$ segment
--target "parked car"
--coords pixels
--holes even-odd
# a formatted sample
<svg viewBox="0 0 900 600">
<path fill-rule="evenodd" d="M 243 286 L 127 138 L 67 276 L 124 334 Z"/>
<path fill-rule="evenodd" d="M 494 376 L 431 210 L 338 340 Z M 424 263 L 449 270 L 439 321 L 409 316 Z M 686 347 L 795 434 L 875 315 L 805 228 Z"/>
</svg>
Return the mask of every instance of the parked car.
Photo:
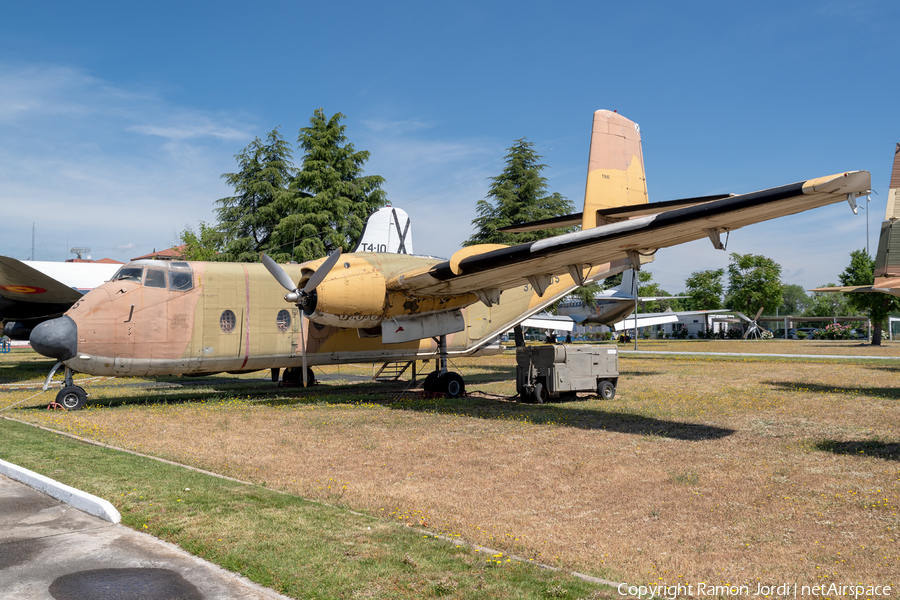
<svg viewBox="0 0 900 600">
<path fill-rule="evenodd" d="M 802 333 L 806 334 L 806 337 L 802 339 L 811 339 L 814 334 L 819 329 L 812 327 L 803 327 L 795 329 L 797 330 L 792 337 L 794 339 L 801 339 L 797 334 Z"/>
</svg>

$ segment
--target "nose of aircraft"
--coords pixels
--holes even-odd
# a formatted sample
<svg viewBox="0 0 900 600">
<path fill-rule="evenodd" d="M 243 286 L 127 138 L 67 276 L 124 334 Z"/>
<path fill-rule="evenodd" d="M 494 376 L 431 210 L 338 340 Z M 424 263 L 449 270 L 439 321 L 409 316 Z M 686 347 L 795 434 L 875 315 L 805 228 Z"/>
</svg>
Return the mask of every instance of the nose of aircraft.
<svg viewBox="0 0 900 600">
<path fill-rule="evenodd" d="M 70 317 L 64 316 L 59 318 L 46 321 L 36 326 L 31 333 L 30 342 L 33 349 L 42 355 L 64 361 L 71 359 L 76 355 L 77 339 L 77 325 Z"/>
</svg>

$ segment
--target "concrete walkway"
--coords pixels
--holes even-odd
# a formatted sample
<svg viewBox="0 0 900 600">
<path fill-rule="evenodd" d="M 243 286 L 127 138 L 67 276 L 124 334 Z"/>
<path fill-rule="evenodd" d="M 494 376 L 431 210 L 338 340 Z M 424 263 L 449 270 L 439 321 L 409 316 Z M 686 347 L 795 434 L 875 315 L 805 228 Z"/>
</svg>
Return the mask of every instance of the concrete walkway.
<svg viewBox="0 0 900 600">
<path fill-rule="evenodd" d="M 24 484 L 0 475 L 0 598 L 22 600 L 282 600 L 286 597 L 196 557 L 171 544 L 80 511 Z"/>
</svg>

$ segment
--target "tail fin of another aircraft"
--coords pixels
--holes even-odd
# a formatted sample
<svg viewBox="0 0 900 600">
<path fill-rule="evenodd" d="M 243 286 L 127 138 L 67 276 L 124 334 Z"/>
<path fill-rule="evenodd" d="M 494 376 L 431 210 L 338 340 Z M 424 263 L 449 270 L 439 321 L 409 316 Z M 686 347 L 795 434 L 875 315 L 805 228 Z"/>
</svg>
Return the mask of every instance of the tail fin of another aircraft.
<svg viewBox="0 0 900 600">
<path fill-rule="evenodd" d="M 632 298 L 638 295 L 635 283 L 635 273 L 634 269 L 628 269 L 623 272 L 622 281 L 615 289 L 624 294 L 626 294 Z"/>
<path fill-rule="evenodd" d="M 597 210 L 623 206 L 630 206 L 649 203 L 642 154 L 640 130 L 637 124 L 613 111 L 599 110 L 594 113 L 582 226 L 582 231 L 605 223 L 598 221 Z"/>
<path fill-rule="evenodd" d="M 388 206 L 375 211 L 367 218 L 361 238 L 355 252 L 371 252 L 409 254 L 413 254 L 411 222 L 407 213 L 401 209 Z"/>
<path fill-rule="evenodd" d="M 874 273 L 876 280 L 876 286 L 879 279 L 884 278 L 894 279 L 900 276 L 900 222 L 900 170 L 900 144 L 897 143 L 891 177 L 885 219 L 882 223 Z"/>
</svg>

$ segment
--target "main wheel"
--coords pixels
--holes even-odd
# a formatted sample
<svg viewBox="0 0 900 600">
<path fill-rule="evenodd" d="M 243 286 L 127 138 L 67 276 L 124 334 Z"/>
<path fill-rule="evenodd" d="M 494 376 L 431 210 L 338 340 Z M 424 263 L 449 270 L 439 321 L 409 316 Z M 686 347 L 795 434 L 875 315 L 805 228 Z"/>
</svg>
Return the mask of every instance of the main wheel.
<svg viewBox="0 0 900 600">
<path fill-rule="evenodd" d="M 287 385 L 293 386 L 297 385 L 301 382 L 302 372 L 302 368 L 289 367 L 284 369 L 282 376 L 282 382 Z"/>
<path fill-rule="evenodd" d="M 437 382 L 440 375 L 440 371 L 436 370 L 428 374 L 425 378 L 423 384 L 423 390 L 428 393 L 434 393 L 438 390 Z"/>
<path fill-rule="evenodd" d="M 448 398 L 457 398 L 465 393 L 465 387 L 463 378 L 457 373 L 451 372 L 447 372 L 438 377 L 438 387 Z"/>
<path fill-rule="evenodd" d="M 83 409 L 86 404 L 87 394 L 80 386 L 66 386 L 60 390 L 56 397 L 56 403 L 70 411 Z"/>
<path fill-rule="evenodd" d="M 609 400 L 614 398 L 616 392 L 615 387 L 611 382 L 607 380 L 603 380 L 598 383 L 597 391 L 598 397 L 605 400 Z"/>
</svg>

